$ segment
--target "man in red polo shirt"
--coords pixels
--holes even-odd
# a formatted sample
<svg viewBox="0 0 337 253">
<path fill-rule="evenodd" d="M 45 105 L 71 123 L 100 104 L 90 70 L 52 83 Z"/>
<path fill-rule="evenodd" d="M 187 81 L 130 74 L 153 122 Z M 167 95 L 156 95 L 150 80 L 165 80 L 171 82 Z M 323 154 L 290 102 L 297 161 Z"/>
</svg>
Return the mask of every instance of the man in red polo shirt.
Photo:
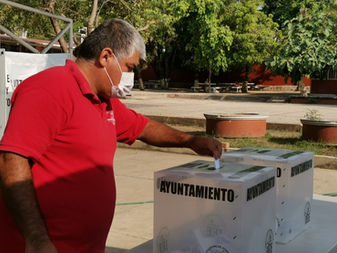
<svg viewBox="0 0 337 253">
<path fill-rule="evenodd" d="M 117 141 L 132 144 L 137 138 L 152 145 L 165 146 L 188 147 L 202 155 L 209 155 L 219 159 L 221 152 L 221 143 L 211 138 L 194 137 L 151 120 L 125 107 L 118 99 L 128 94 L 133 84 L 133 69 L 139 62 L 139 58 L 145 58 L 145 46 L 143 40 L 134 27 L 122 20 L 112 19 L 106 21 L 92 32 L 76 50 L 77 62 L 68 60 L 65 66 L 52 68 L 39 73 L 25 80 L 15 91 L 12 98 L 12 107 L 6 130 L 0 144 L 0 184 L 1 188 L 0 201 L 0 252 L 9 253 L 75 253 L 104 253 L 106 240 L 113 217 L 116 197 L 113 167 L 113 159 Z"/>
</svg>

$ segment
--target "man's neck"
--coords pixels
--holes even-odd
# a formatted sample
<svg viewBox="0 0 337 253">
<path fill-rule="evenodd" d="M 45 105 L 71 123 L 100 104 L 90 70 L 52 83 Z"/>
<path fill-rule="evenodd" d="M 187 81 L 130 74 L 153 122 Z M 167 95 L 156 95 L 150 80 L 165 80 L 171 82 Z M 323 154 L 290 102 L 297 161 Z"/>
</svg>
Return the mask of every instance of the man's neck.
<svg viewBox="0 0 337 253">
<path fill-rule="evenodd" d="M 98 70 L 98 68 L 95 63 L 94 60 L 91 60 L 77 59 L 76 62 L 80 71 L 84 76 L 88 82 L 90 87 L 95 95 L 98 96 L 99 94 L 98 95 L 99 76 L 97 72 Z"/>
</svg>

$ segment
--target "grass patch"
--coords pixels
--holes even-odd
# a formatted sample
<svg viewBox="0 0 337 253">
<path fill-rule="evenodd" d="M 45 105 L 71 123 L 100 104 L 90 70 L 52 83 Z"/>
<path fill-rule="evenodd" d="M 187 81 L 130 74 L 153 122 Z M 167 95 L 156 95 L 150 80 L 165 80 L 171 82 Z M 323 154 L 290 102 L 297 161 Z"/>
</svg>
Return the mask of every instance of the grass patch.
<svg viewBox="0 0 337 253">
<path fill-rule="evenodd" d="M 253 138 L 219 138 L 217 139 L 223 142 L 229 142 L 232 148 L 254 147 L 271 148 L 275 148 L 288 149 L 298 151 L 309 151 L 313 152 L 318 155 L 324 155 L 337 157 L 337 145 L 332 145 L 310 141 L 306 141 L 301 139 L 301 132 L 289 131 L 271 130 L 267 130 L 265 137 Z M 172 127 L 179 129 L 186 132 L 201 136 L 206 136 L 204 128 L 198 127 L 185 126 L 173 125 Z"/>
<path fill-rule="evenodd" d="M 337 146 L 321 143 L 309 141 L 301 140 L 301 132 L 294 132 L 274 130 L 269 130 L 264 137 L 256 138 L 218 138 L 222 141 L 230 142 L 231 147 L 235 147 L 240 148 L 251 146 L 256 147 L 260 147 L 277 148 L 294 150 L 303 151 L 309 151 L 313 152 L 318 155 L 337 156 Z"/>
</svg>

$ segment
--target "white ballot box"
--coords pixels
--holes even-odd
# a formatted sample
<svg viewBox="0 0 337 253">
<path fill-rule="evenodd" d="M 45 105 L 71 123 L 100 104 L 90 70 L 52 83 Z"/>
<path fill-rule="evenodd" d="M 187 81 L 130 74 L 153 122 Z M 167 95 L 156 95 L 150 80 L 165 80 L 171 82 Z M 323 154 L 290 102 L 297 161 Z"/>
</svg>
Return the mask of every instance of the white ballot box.
<svg viewBox="0 0 337 253">
<path fill-rule="evenodd" d="M 70 59 L 72 55 L 60 53 L 56 54 L 38 54 L 15 52 L 6 52 L 5 49 L 0 49 L 0 138 L 1 138 L 5 129 L 11 106 L 10 102 L 12 95 L 14 91 L 19 85 L 22 81 L 31 76 L 41 71 L 51 67 L 57 66 L 61 66 L 65 65 L 66 59 Z"/>
<path fill-rule="evenodd" d="M 304 231 L 310 224 L 311 206 L 313 191 L 313 163 L 314 155 L 312 152 L 290 151 L 292 150 L 278 149 L 254 148 L 249 147 L 223 154 L 221 160 L 223 162 L 227 161 L 236 162 L 253 165 L 266 166 L 272 166 L 277 168 L 277 178 L 276 182 L 277 196 L 277 221 L 278 225 L 276 237 L 276 242 L 281 243 L 286 243 L 295 238 L 300 233 Z"/>
<path fill-rule="evenodd" d="M 274 253 L 274 235 L 276 227 L 276 189 L 275 185 L 277 171 L 274 167 L 255 166 L 233 163 L 223 163 L 218 171 L 214 171 L 214 163 L 205 161 L 195 161 L 190 163 L 157 172 L 154 175 L 154 232 L 153 253 L 160 253 L 251 253 Z"/>
</svg>

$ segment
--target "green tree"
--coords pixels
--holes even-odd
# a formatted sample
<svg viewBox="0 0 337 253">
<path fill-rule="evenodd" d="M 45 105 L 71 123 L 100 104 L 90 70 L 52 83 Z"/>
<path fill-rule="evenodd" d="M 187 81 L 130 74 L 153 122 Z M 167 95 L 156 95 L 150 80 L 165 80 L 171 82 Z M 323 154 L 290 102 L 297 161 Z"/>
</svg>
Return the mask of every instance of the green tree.
<svg viewBox="0 0 337 253">
<path fill-rule="evenodd" d="M 181 6 L 180 1 L 174 0 L 160 0 L 156 1 L 138 0 L 124 0 L 122 1 L 106 1 L 106 3 L 100 12 L 101 19 L 116 17 L 124 19 L 133 24 L 142 35 L 147 45 L 147 62 L 151 63 L 156 74 L 160 80 L 162 87 L 168 87 L 171 66 L 174 61 L 176 49 L 174 43 L 177 37 L 174 25 L 181 16 L 180 9 L 178 6 Z M 138 69 L 136 71 L 140 74 Z"/>
<path fill-rule="evenodd" d="M 267 15 L 272 14 L 274 22 L 278 23 L 280 27 L 283 27 L 284 23 L 298 16 L 301 9 L 305 8 L 316 11 L 320 11 L 325 10 L 326 6 L 330 5 L 331 0 L 318 0 L 320 1 L 314 0 L 264 0 L 263 10 Z"/>
<path fill-rule="evenodd" d="M 41 39 L 46 39 L 50 37 L 52 33 L 52 27 L 47 17 L 39 15 L 26 11 L 20 9 L 6 4 L 0 3 L 0 23 L 15 34 L 20 36 L 22 33 L 27 32 L 28 36 L 31 37 Z M 15 1 L 18 3 L 29 6 L 35 8 L 42 9 L 42 5 L 39 1 L 35 0 L 30 1 L 26 0 L 22 0 L 20 1 Z"/>
<path fill-rule="evenodd" d="M 333 20 L 326 13 L 314 11 L 310 11 L 307 9 L 302 9 L 300 15 L 287 23 L 287 35 L 277 56 L 274 56 L 272 61 L 268 63 L 274 73 L 281 74 L 287 78 L 290 77 L 294 83 L 298 85 L 302 93 L 304 93 L 304 76 L 308 76 L 316 78 L 325 78 L 328 71 L 337 67 L 336 57 L 337 55 L 337 47 L 333 40 L 334 26 Z"/>
<path fill-rule="evenodd" d="M 270 15 L 268 16 L 260 10 L 260 5 L 261 7 L 264 1 L 248 0 L 244 0 L 240 1 L 236 1 L 227 9 L 227 13 L 231 13 L 231 15 L 226 15 L 225 23 L 228 24 L 233 32 L 233 42 L 230 49 L 229 62 L 231 69 L 245 69 L 246 76 L 242 91 L 247 91 L 247 85 L 249 74 L 251 71 L 253 65 L 258 64 L 263 64 L 266 60 L 272 56 L 279 44 L 278 42 L 280 38 L 280 33 L 278 29 L 278 25 L 274 23 Z"/>
<path fill-rule="evenodd" d="M 212 72 L 216 74 L 220 71 L 226 71 L 228 68 L 228 57 L 229 49 L 232 43 L 233 35 L 228 26 L 222 24 L 224 8 L 229 1 L 217 0 L 185 0 L 183 7 L 184 17 L 176 25 L 177 29 L 179 32 L 179 44 L 185 52 L 183 61 L 185 65 L 192 67 L 196 71 L 208 71 L 208 81 L 210 85 Z"/>
<path fill-rule="evenodd" d="M 21 9 L 4 4 L 0 4 L 0 23 L 20 37 L 22 32 L 27 32 L 29 38 L 33 38 L 50 40 L 54 36 L 66 25 L 62 22 L 56 22 L 48 17 L 29 12 Z M 56 1 L 58 0 L 20 0 L 16 2 L 27 6 L 50 12 L 54 14 L 67 17 L 73 19 L 74 23 L 73 24 L 75 33 L 82 27 L 87 26 L 88 19 L 91 8 L 91 1 L 87 0 L 76 1 L 68 0 Z M 64 50 L 68 47 L 63 44 Z"/>
<path fill-rule="evenodd" d="M 329 6 L 329 8 L 327 10 L 327 15 L 331 18 L 332 22 L 332 27 L 333 25 L 332 31 L 336 31 L 337 31 L 337 0 L 333 0 Z M 333 32 L 331 35 L 331 43 L 337 45 L 337 33 L 335 32 Z"/>
<path fill-rule="evenodd" d="M 181 17 L 180 13 L 177 12 L 177 8 L 175 4 L 180 4 L 176 1 L 168 0 L 161 0 L 156 2 L 157 3 L 152 2 L 152 6 L 148 9 L 144 11 L 148 17 L 152 17 L 151 27 L 148 32 L 147 36 L 145 36 L 147 40 L 147 49 L 149 53 L 148 61 L 152 63 L 153 68 L 160 80 L 162 88 L 168 88 L 169 84 L 169 79 L 172 67 L 175 60 L 176 52 L 175 42 L 177 37 L 176 31 L 174 25 Z"/>
</svg>

